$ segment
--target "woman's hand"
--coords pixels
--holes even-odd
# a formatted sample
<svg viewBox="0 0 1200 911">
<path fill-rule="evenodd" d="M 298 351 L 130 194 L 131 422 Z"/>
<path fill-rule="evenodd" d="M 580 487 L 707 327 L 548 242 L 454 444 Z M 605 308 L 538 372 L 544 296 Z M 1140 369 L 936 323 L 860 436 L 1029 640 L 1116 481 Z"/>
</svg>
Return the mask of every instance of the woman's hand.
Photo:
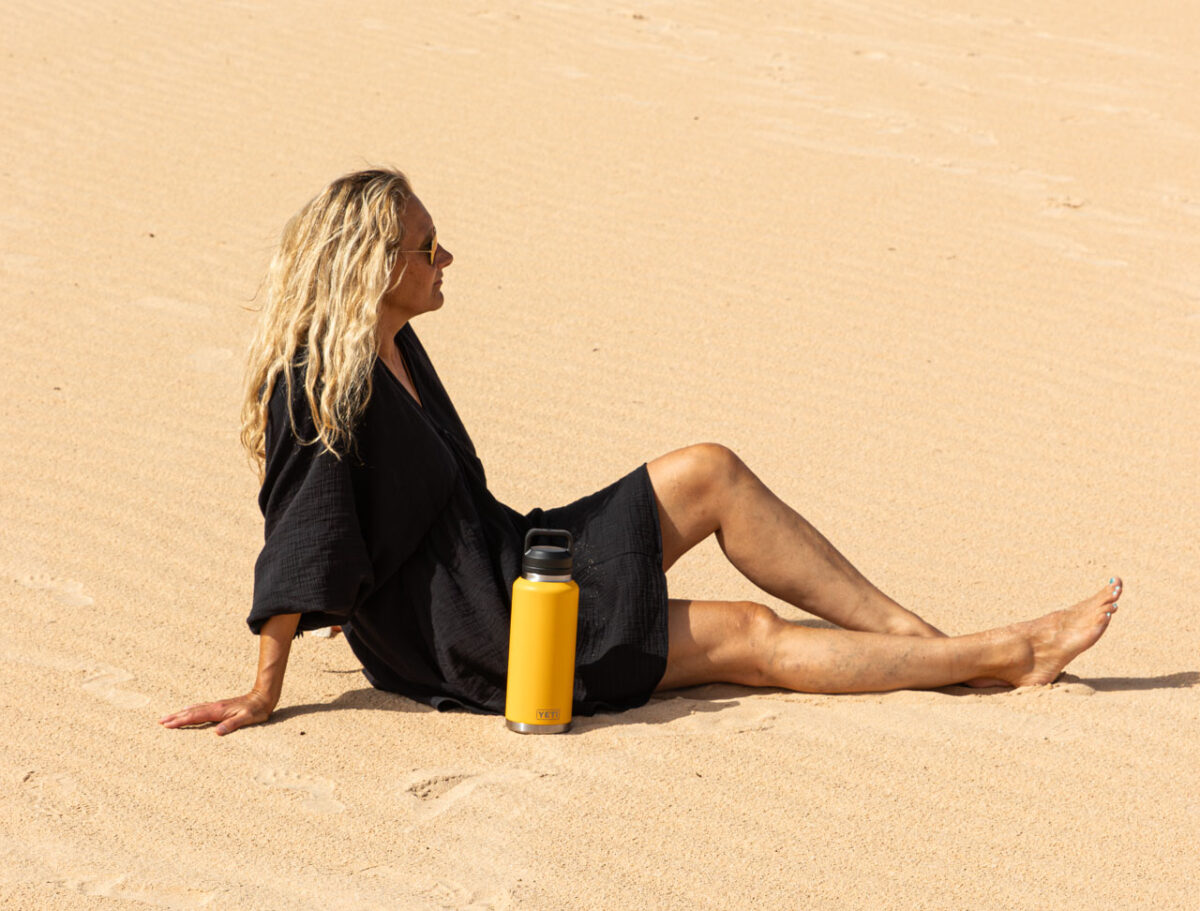
<svg viewBox="0 0 1200 911">
<path fill-rule="evenodd" d="M 299 614 L 279 614 L 267 620 L 260 630 L 258 670 L 254 686 L 247 694 L 226 700 L 195 705 L 160 719 L 160 723 L 169 728 L 175 728 L 216 722 L 215 734 L 224 735 L 246 725 L 266 722 L 279 701 L 291 643 L 299 622 Z"/>
<path fill-rule="evenodd" d="M 216 723 L 215 733 L 222 736 L 244 726 L 264 722 L 268 720 L 275 706 L 266 695 L 253 690 L 246 694 L 235 698 L 191 706 L 160 719 L 160 723 L 168 728 L 175 728 L 212 723 Z"/>
</svg>

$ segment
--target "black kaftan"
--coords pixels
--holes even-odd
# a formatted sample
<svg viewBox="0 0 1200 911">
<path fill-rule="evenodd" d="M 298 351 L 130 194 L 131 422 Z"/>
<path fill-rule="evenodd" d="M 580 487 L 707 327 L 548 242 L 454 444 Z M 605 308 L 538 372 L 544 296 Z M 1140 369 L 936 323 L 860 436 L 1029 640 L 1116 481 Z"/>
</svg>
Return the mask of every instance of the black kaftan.
<svg viewBox="0 0 1200 911">
<path fill-rule="evenodd" d="M 532 527 L 566 528 L 575 538 L 574 576 L 580 587 L 575 713 L 643 705 L 665 671 L 667 647 L 667 597 L 656 503 L 645 465 L 600 491 L 564 507 L 520 514 L 497 501 L 487 488 L 484 471 L 469 437 L 413 329 L 407 324 L 394 338 L 424 406 L 419 405 L 381 362 L 375 362 L 372 395 L 355 435 L 355 451 L 339 460 L 316 444 L 301 445 L 290 430 L 284 381 L 277 382 L 269 403 L 265 475 L 259 501 L 265 520 L 265 543 L 256 564 L 253 606 L 247 622 L 256 634 L 269 616 L 300 612 L 300 631 L 340 623 L 371 684 L 437 706 L 503 712 L 512 583 L 519 574 L 525 532 Z M 300 436 L 309 441 L 316 435 L 301 382 L 295 382 L 292 403 Z"/>
</svg>

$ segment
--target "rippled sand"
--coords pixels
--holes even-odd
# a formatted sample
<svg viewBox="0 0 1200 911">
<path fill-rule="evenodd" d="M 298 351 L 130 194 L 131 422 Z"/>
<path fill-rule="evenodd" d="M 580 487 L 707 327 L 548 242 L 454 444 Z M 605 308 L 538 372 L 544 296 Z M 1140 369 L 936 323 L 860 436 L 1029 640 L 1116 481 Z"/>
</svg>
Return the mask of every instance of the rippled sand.
<svg viewBox="0 0 1200 911">
<path fill-rule="evenodd" d="M 342 3 L 66 4 L 19 1 L 0 9 L 0 344 L 5 352 L 0 457 L 0 586 L 7 617 L 0 653 L 0 901 L 5 908 L 413 909 L 1194 908 L 1200 804 L 1200 636 L 1194 593 L 1200 586 L 1200 238 L 1198 12 L 1173 3 L 902 2 L 424 4 Z M 966 632 L 1075 602 L 1118 571 L 1127 588 L 1109 634 L 1050 688 L 821 697 L 720 686 L 682 692 L 622 715 L 582 719 L 570 737 L 519 738 L 494 717 L 444 714 L 368 687 L 343 639 L 298 641 L 275 720 L 226 738 L 154 724 L 168 710 L 242 691 L 252 682 L 257 645 L 244 625 L 261 528 L 255 481 L 236 444 L 240 372 L 257 285 L 283 220 L 334 175 L 375 162 L 406 168 L 457 260 L 446 274 L 444 309 L 415 323 L 485 460 L 496 494 L 519 509 L 571 501 L 665 450 L 704 439 L 728 443 L 884 589 L 947 631 Z M 673 593 L 701 597 L 756 597 L 711 545 L 686 558 L 670 576 Z"/>
</svg>

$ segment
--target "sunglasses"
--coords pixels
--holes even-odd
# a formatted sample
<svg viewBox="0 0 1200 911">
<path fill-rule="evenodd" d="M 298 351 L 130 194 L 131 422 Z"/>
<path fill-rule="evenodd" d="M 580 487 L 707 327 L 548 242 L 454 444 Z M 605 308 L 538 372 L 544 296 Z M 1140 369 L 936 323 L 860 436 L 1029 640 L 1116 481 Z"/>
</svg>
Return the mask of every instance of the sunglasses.
<svg viewBox="0 0 1200 911">
<path fill-rule="evenodd" d="M 429 258 L 430 264 L 434 266 L 438 247 L 437 235 L 435 230 L 431 239 L 428 251 L 424 249 L 412 250 L 402 250 L 396 251 L 402 254 L 415 253 L 428 254 Z"/>
</svg>

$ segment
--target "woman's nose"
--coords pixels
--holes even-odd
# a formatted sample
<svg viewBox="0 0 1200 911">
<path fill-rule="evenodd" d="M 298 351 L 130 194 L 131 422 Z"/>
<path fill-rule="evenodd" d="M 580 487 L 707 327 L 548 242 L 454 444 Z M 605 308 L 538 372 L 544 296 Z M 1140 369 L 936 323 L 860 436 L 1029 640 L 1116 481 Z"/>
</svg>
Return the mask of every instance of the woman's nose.
<svg viewBox="0 0 1200 911">
<path fill-rule="evenodd" d="M 453 262 L 454 258 L 453 254 L 445 247 L 440 244 L 439 243 L 437 255 L 439 268 L 443 269 L 450 265 Z"/>
</svg>

